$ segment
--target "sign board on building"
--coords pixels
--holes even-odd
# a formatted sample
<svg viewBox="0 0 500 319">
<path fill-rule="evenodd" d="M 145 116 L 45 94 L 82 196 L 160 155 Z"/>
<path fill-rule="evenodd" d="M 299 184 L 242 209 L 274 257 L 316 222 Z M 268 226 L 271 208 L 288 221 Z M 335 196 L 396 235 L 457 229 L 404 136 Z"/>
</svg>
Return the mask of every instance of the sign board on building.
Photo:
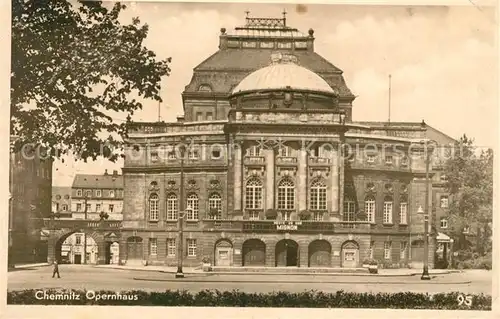
<svg viewBox="0 0 500 319">
<path fill-rule="evenodd" d="M 234 254 L 237 255 L 241 255 L 241 250 L 239 249 L 234 249 Z"/>
<path fill-rule="evenodd" d="M 276 225 L 276 229 L 279 230 L 298 230 L 298 226 L 303 224 L 302 223 L 301 221 L 275 221 L 274 224 Z"/>
</svg>

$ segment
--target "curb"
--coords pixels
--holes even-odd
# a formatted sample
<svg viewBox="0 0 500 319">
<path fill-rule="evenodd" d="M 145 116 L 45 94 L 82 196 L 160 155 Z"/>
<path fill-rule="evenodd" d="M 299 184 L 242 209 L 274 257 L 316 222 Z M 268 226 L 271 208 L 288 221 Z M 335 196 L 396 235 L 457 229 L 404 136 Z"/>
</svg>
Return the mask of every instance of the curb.
<svg viewBox="0 0 500 319">
<path fill-rule="evenodd" d="M 355 277 L 359 276 L 382 277 L 409 277 L 421 275 L 421 272 L 402 274 L 380 274 L 358 273 L 304 273 L 282 272 L 272 272 L 274 273 L 265 272 L 202 272 L 184 271 L 184 274 L 212 276 L 221 275 L 289 275 L 324 276 L 338 276 Z M 106 267 L 99 266 L 95 266 L 96 268 L 113 269 L 119 270 L 142 271 L 163 273 L 172 274 L 176 274 L 176 271 L 164 270 L 157 269 L 137 268 Z M 431 276 L 443 275 L 453 273 L 460 273 L 461 271 L 457 270 L 437 273 L 430 273 Z"/>
<path fill-rule="evenodd" d="M 257 284 L 262 283 L 266 283 L 307 284 L 361 284 L 357 281 L 323 281 L 319 282 L 311 281 L 302 281 L 292 280 L 288 281 L 264 280 L 236 280 L 232 281 L 210 280 L 200 280 L 184 278 L 185 279 L 155 279 L 134 277 L 131 279 L 138 281 L 165 282 L 184 282 L 207 283 L 255 283 Z M 423 282 L 417 281 L 418 282 L 410 281 L 411 282 L 399 281 L 390 282 L 382 281 L 365 282 L 364 284 L 375 285 L 386 284 L 420 284 L 425 285 L 429 284 L 442 285 L 470 284 L 471 281 L 443 282 L 437 282 L 427 281 Z"/>
</svg>

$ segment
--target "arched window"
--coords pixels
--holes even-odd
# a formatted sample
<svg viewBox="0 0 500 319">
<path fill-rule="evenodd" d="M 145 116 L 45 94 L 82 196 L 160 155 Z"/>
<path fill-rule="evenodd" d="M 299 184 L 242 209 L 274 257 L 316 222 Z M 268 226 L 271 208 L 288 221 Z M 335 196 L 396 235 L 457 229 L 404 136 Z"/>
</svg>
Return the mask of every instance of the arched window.
<svg viewBox="0 0 500 319">
<path fill-rule="evenodd" d="M 177 195 L 173 194 L 169 194 L 167 198 L 167 220 L 175 220 L 177 219 L 178 211 L 178 202 Z"/>
<path fill-rule="evenodd" d="M 316 180 L 318 181 L 314 181 L 311 185 L 310 194 L 310 209 L 313 210 L 326 210 L 327 208 L 327 198 L 326 200 L 327 194 L 327 188 L 325 183 L 321 180 Z"/>
<path fill-rule="evenodd" d="M 281 180 L 278 186 L 278 206 L 277 204 L 278 209 L 282 209 L 289 210 L 294 209 L 295 205 L 295 187 L 293 181 L 289 179 L 284 179 L 282 180 Z"/>
<path fill-rule="evenodd" d="M 402 224 L 407 224 L 407 215 L 408 205 L 407 198 L 406 196 L 402 196 L 400 200 L 400 206 L 399 215 L 400 219 L 399 223 Z"/>
<path fill-rule="evenodd" d="M 198 220 L 199 206 L 199 200 L 197 195 L 195 194 L 190 194 L 187 198 L 187 203 L 186 207 L 187 213 L 187 220 Z"/>
<path fill-rule="evenodd" d="M 149 199 L 149 220 L 152 221 L 158 221 L 159 217 L 159 211 L 158 206 L 159 198 L 157 194 L 152 194 Z"/>
<path fill-rule="evenodd" d="M 221 219 L 222 217 L 222 203 L 221 196 L 217 193 L 213 193 L 209 198 L 209 211 L 216 210 L 216 214 L 212 214 L 212 212 L 210 212 L 211 217 L 215 219 Z"/>
<path fill-rule="evenodd" d="M 370 222 L 375 222 L 375 198 L 372 196 L 367 196 L 365 199 L 365 212 L 367 216 L 367 221 Z"/>
<path fill-rule="evenodd" d="M 246 185 L 245 200 L 245 208 L 250 209 L 261 209 L 262 207 L 262 185 L 261 181 L 256 178 L 253 178 L 248 181 Z"/>
<path fill-rule="evenodd" d="M 351 197 L 347 197 L 344 199 L 343 210 L 343 220 L 346 221 L 355 221 L 355 202 Z"/>
<path fill-rule="evenodd" d="M 387 196 L 384 198 L 383 215 L 383 223 L 386 224 L 392 224 L 393 204 L 393 200 L 391 196 Z"/>
</svg>

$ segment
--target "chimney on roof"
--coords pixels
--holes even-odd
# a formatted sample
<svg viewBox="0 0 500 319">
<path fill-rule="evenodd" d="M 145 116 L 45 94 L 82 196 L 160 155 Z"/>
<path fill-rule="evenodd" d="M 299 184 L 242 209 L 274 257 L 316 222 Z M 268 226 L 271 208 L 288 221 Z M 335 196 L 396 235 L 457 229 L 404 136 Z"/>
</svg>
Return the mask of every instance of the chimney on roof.
<svg viewBox="0 0 500 319">
<path fill-rule="evenodd" d="M 117 170 L 113 170 L 113 176 L 117 176 L 118 175 L 118 171 Z"/>
<path fill-rule="evenodd" d="M 108 170 L 106 168 L 104 174 L 105 176 L 108 175 Z"/>
</svg>

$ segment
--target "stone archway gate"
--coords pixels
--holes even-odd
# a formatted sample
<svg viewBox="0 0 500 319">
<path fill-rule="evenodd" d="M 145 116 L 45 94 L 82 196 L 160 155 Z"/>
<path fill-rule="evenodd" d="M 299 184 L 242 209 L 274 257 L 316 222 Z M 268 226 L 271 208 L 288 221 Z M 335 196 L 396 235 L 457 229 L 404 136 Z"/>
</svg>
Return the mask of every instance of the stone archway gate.
<svg viewBox="0 0 500 319">
<path fill-rule="evenodd" d="M 121 235 L 120 231 L 122 226 L 122 221 L 94 220 L 63 220 L 46 218 L 44 221 L 44 230 L 48 235 L 48 249 L 47 262 L 51 263 L 55 260 L 58 242 L 61 238 L 70 233 L 79 232 L 85 233 L 89 236 L 93 238 L 98 246 L 98 264 L 104 264 L 106 256 L 103 252 L 106 250 L 106 241 L 116 241 Z"/>
</svg>

